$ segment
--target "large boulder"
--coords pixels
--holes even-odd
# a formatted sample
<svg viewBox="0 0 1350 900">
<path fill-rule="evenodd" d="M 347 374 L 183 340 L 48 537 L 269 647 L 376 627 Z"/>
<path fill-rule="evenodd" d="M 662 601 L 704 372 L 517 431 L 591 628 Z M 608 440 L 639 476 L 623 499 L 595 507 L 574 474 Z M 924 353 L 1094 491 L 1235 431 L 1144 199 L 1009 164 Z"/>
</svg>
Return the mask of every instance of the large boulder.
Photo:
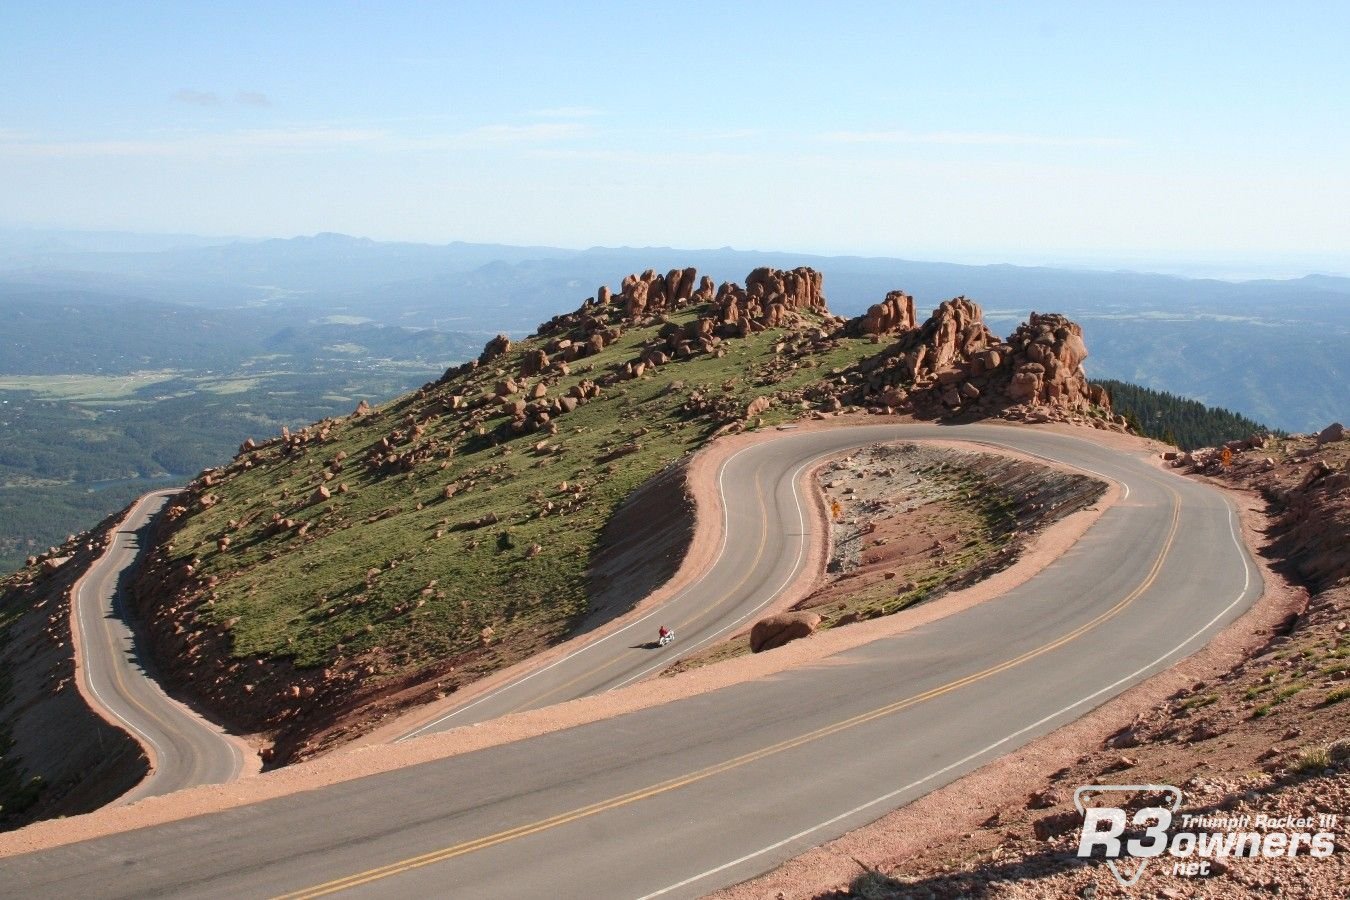
<svg viewBox="0 0 1350 900">
<path fill-rule="evenodd" d="M 864 335 L 875 335 L 910 331 L 916 327 L 916 317 L 913 297 L 901 291 L 891 291 L 881 303 L 872 305 L 864 315 L 850 322 L 850 331 Z"/>
<path fill-rule="evenodd" d="M 826 311 L 826 303 L 822 293 L 823 274 L 807 267 L 799 267 L 788 272 L 765 267 L 753 271 L 746 277 L 746 293 L 750 298 L 763 300 L 772 303 L 776 299 L 788 310 L 808 310 L 822 312 Z"/>
<path fill-rule="evenodd" d="M 485 364 L 500 357 L 509 351 L 512 345 L 510 338 L 504 334 L 500 334 L 488 341 L 478 359 L 480 365 Z"/>
<path fill-rule="evenodd" d="M 526 353 L 522 359 L 521 372 L 522 377 L 532 377 L 537 375 L 549 366 L 549 356 L 544 350 L 536 349 Z"/>
<path fill-rule="evenodd" d="M 1080 326 L 1060 314 L 1033 314 L 1008 339 L 1014 371 L 1022 375 L 1029 373 L 1037 375 L 1035 379 L 1015 378 L 1009 392 L 1012 399 L 1019 402 L 1048 405 L 1079 409 L 1094 405 L 1107 406 L 1110 402 L 1104 391 L 1091 389 L 1083 369 L 1083 363 L 1088 354 Z"/>
<path fill-rule="evenodd" d="M 818 614 L 810 612 L 790 612 L 770 616 L 760 620 L 752 627 L 750 638 L 751 651 L 756 653 L 775 648 L 797 639 L 809 636 L 815 632 L 821 623 L 821 618 Z"/>
<path fill-rule="evenodd" d="M 1330 425 L 1319 433 L 1317 440 L 1319 444 L 1322 444 L 1341 441 L 1345 439 L 1345 428 L 1341 423 L 1337 422 Z"/>
</svg>

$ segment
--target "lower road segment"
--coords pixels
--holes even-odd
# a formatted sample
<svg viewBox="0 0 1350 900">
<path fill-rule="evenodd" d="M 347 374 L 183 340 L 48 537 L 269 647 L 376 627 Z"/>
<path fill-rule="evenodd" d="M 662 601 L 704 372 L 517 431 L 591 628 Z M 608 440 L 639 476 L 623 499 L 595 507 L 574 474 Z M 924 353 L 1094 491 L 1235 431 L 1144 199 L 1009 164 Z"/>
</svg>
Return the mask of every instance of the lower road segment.
<svg viewBox="0 0 1350 900">
<path fill-rule="evenodd" d="M 796 853 L 876 818 L 1076 717 L 1201 647 L 1261 594 L 1260 578 L 1239 538 L 1235 511 L 1220 491 L 1161 471 L 1134 455 L 1056 432 L 995 426 L 865 426 L 785 435 L 735 457 L 721 473 L 728 516 L 727 548 L 692 592 L 660 615 L 682 630 L 681 645 L 708 639 L 752 612 L 799 565 L 811 518 L 800 516 L 795 474 L 822 456 L 882 440 L 965 439 L 1001 445 L 1076 466 L 1123 484 L 1123 494 L 1064 556 L 1015 589 L 970 609 L 782 674 L 571 729 L 159 827 L 0 860 L 5 884 L 25 896 L 394 897 L 693 897 L 759 873 Z M 593 653 L 577 670 L 555 675 L 553 699 L 610 687 L 641 675 L 652 659 Z M 560 686 L 602 663 L 593 680 Z M 531 706 L 529 694 L 515 694 L 509 702 Z"/>
<path fill-rule="evenodd" d="M 148 777 L 117 801 L 122 804 L 192 786 L 228 782 L 238 777 L 245 770 L 246 750 L 243 744 L 167 695 L 152 676 L 148 655 L 137 635 L 126 599 L 126 581 L 142 550 L 142 539 L 151 521 L 175 492 L 167 491 L 151 493 L 139 499 L 113 533 L 109 547 L 76 585 L 73 599 L 78 655 L 78 676 L 83 694 L 96 711 L 129 732 L 144 746 L 153 767 Z"/>
</svg>

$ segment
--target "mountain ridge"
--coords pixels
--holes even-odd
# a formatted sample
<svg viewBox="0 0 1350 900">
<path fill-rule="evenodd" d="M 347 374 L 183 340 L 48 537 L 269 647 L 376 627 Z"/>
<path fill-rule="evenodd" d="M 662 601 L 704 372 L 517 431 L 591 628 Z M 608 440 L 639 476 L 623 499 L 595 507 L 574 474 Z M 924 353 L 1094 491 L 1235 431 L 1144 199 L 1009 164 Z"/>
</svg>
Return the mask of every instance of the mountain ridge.
<svg viewBox="0 0 1350 900">
<path fill-rule="evenodd" d="M 719 284 L 689 268 L 629 275 L 615 292 L 604 286 L 578 308 L 541 324 L 536 336 L 519 343 L 502 334 L 481 355 L 406 396 L 262 441 L 249 440 L 230 465 L 203 473 L 172 506 L 134 591 L 167 676 L 239 730 L 266 734 L 272 764 L 304 758 L 361 733 L 389 696 L 402 705 L 436 697 L 569 636 L 588 611 L 587 567 L 603 550 L 597 536 L 632 490 L 721 434 L 854 410 L 917 416 L 1069 421 L 1124 432 L 1103 392 L 1090 390 L 1082 369 L 1082 333 L 1061 317 L 1038 317 L 1006 342 L 987 332 L 978 305 L 962 298 L 946 303 L 924 324 L 908 318 L 845 320 L 828 311 L 819 272 L 802 266 L 794 270 L 756 269 L 744 281 Z"/>
</svg>

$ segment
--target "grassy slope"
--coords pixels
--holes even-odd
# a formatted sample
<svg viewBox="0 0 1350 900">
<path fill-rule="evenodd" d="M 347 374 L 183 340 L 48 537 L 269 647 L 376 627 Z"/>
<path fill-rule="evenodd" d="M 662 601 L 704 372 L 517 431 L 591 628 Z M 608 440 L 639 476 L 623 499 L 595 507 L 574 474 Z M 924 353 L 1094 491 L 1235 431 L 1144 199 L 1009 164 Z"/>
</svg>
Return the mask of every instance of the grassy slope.
<svg viewBox="0 0 1350 900">
<path fill-rule="evenodd" d="M 191 515 L 172 539 L 176 563 L 200 559 L 199 574 L 220 579 L 197 614 L 210 623 L 228 628 L 236 658 L 291 659 L 300 667 L 340 664 L 358 656 L 375 667 L 362 673 L 367 682 L 491 644 L 499 666 L 542 642 L 556 641 L 586 608 L 585 570 L 602 526 L 621 501 L 649 476 L 703 444 L 719 423 L 681 414 L 680 407 L 694 390 L 731 397 L 742 406 L 758 395 L 799 388 L 876 350 L 867 340 L 842 339 L 839 346 L 805 360 L 794 371 L 773 350 L 783 333 L 772 331 L 728 342 L 724 359 L 709 354 L 671 363 L 605 390 L 602 397 L 557 418 L 559 435 L 530 434 L 496 446 L 466 430 L 464 413 L 449 412 L 428 422 L 418 444 L 439 441 L 442 448 L 410 472 L 385 476 L 369 473 L 362 462 L 370 447 L 431 401 L 454 394 L 480 396 L 504 375 L 517 375 L 523 352 L 540 344 L 526 341 L 494 363 L 433 388 L 428 398 L 405 397 L 363 418 L 340 419 L 324 444 L 297 458 L 281 458 L 275 449 L 262 453 L 267 462 L 236 474 L 210 490 L 221 502 Z M 548 388 L 550 397 L 633 357 L 655 328 L 631 329 L 600 354 L 582 359 Z M 331 488 L 345 481 L 351 489 L 319 505 L 307 502 L 339 450 L 349 455 Z M 312 524 L 309 533 L 264 537 L 264 527 L 274 513 Z M 478 529 L 453 529 L 490 511 L 501 523 Z M 637 440 L 641 450 L 602 463 L 613 447 Z M 767 424 L 797 414 L 777 404 L 762 416 Z M 449 500 L 441 495 L 450 482 L 466 487 Z M 229 551 L 217 552 L 216 539 L 231 534 Z M 484 424 L 489 431 L 508 418 L 499 413 Z M 529 559 L 526 549 L 537 542 L 543 551 Z M 694 317 L 690 310 L 672 318 L 680 323 Z M 559 511 L 539 515 L 550 500 Z M 559 452 L 534 449 L 541 440 Z M 248 523 L 232 531 L 230 519 Z"/>
</svg>

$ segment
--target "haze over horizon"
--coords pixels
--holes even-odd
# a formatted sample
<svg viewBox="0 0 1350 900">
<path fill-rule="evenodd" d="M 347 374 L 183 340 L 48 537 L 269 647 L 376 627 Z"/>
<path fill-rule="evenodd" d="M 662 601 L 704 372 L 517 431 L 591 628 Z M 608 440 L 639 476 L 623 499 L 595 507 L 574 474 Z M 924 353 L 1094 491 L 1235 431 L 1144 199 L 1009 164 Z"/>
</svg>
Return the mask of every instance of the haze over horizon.
<svg viewBox="0 0 1350 900">
<path fill-rule="evenodd" d="M 546 6 L 457 5 L 455 9 L 249 4 L 221 11 L 202 4 L 79 8 L 18 3 L 0 11 L 6 90 L 0 100 L 0 225 L 265 237 L 333 231 L 386 240 L 597 246 L 721 247 L 944 260 L 1145 269 L 1191 274 L 1278 275 L 1350 271 L 1350 233 L 1342 225 L 1350 199 L 1350 73 L 1339 47 L 1350 9 L 1331 4 L 1285 11 L 1248 4 L 1136 5 L 1089 9 L 1054 2 L 1004 9 L 968 4 L 846 5 L 824 10 L 793 4 L 643 8 L 596 3 L 562 13 Z"/>
</svg>

